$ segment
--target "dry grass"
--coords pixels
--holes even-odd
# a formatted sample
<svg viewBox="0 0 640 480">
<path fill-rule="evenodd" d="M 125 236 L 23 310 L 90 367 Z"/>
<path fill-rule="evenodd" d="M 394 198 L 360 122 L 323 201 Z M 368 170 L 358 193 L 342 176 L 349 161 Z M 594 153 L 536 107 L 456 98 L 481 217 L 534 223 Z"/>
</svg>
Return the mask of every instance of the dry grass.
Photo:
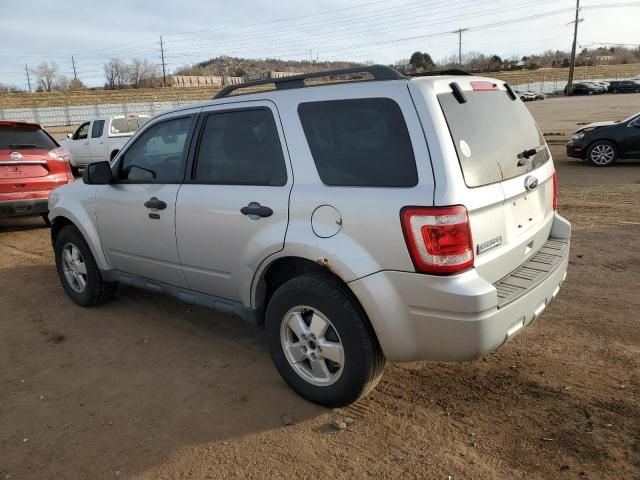
<svg viewBox="0 0 640 480">
<path fill-rule="evenodd" d="M 200 88 L 163 88 L 112 90 L 88 90 L 69 92 L 0 94 L 0 109 L 42 107 L 72 105 L 89 105 L 113 103 L 133 103 L 159 101 L 184 100 L 203 100 L 212 98 L 219 89 L 199 87 Z M 515 84 L 531 83 L 542 81 L 551 81 L 566 82 L 568 74 L 568 69 L 540 69 L 532 71 L 516 71 L 494 72 L 484 74 Z M 577 67 L 575 75 L 576 80 L 591 78 L 630 78 L 640 74 L 640 64 L 630 64 L 626 65 L 618 65 L 591 67 Z"/>
</svg>

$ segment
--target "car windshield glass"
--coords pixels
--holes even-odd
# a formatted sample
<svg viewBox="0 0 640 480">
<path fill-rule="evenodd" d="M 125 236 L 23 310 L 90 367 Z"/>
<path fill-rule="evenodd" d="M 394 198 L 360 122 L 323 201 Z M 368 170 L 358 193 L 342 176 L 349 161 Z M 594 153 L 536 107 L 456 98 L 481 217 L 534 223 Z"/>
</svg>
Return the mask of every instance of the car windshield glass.
<svg viewBox="0 0 640 480">
<path fill-rule="evenodd" d="M 9 126 L 0 126 L 0 150 L 25 149 L 39 149 L 52 150 L 58 146 L 42 129 L 31 126 L 11 125 Z"/>
<path fill-rule="evenodd" d="M 495 183 L 522 175 L 546 162 L 550 157 L 545 141 L 533 118 L 522 101 L 511 99 L 503 89 L 493 91 L 465 91 L 466 103 L 460 103 L 452 93 L 439 94 L 438 99 L 445 116 L 456 150 L 467 186 L 474 187 Z"/>
</svg>

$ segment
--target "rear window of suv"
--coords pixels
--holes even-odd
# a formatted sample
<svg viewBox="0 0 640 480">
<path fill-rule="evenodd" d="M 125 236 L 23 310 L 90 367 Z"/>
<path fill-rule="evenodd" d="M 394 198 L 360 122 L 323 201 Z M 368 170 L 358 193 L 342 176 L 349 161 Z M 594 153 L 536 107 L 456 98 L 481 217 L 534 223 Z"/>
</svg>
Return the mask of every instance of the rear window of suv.
<svg viewBox="0 0 640 480">
<path fill-rule="evenodd" d="M 395 187 L 411 187 L 417 184 L 418 178 L 414 155 L 407 127 L 400 108 L 396 102 L 387 98 L 368 98 L 304 103 L 299 105 L 298 111 L 305 135 L 321 180 L 324 184 L 334 186 Z"/>
<path fill-rule="evenodd" d="M 0 150 L 38 149 L 47 150 L 51 150 L 59 146 L 46 132 L 36 126 L 24 125 L 0 125 Z"/>
<path fill-rule="evenodd" d="M 467 101 L 461 104 L 452 93 L 439 94 L 438 99 L 447 122 L 454 143 L 466 184 L 470 187 L 477 187 L 510 179 L 531 171 L 549 160 L 550 155 L 544 139 L 533 118 L 521 100 L 512 100 L 504 90 L 492 90 L 490 91 L 463 91 Z M 522 157 L 523 152 L 536 149 L 536 154 L 527 159 Z"/>
</svg>

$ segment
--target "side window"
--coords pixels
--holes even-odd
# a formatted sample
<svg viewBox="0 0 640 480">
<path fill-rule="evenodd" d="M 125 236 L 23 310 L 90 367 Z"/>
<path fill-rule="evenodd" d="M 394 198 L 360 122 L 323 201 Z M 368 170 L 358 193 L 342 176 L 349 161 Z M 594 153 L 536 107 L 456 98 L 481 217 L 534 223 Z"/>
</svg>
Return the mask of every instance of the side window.
<svg viewBox="0 0 640 480">
<path fill-rule="evenodd" d="M 79 127 L 74 134 L 73 137 L 74 140 L 83 140 L 88 138 L 88 137 L 90 122 L 86 122 Z"/>
<path fill-rule="evenodd" d="M 231 111 L 210 114 L 206 119 L 202 133 L 196 161 L 195 181 L 201 183 L 236 185 L 282 186 L 286 184 L 287 175 L 282 149 L 271 110 L 263 109 Z"/>
<path fill-rule="evenodd" d="M 94 138 L 99 138 L 102 136 L 104 128 L 105 121 L 103 120 L 95 120 L 93 124 L 91 137 Z"/>
<path fill-rule="evenodd" d="M 118 179 L 124 181 L 154 183 L 172 183 L 179 182 L 182 177 L 182 168 L 186 147 L 186 141 L 192 121 L 192 116 L 164 121 L 152 126 L 143 133 L 134 142 L 121 157 L 118 168 Z"/>
<path fill-rule="evenodd" d="M 403 187 L 411 187 L 419 183 L 414 155 L 405 121 L 400 108 L 396 102 L 387 98 L 368 98 L 364 99 L 343 100 L 303 103 L 299 105 L 298 112 L 319 176 L 324 184 L 334 186 Z"/>
</svg>

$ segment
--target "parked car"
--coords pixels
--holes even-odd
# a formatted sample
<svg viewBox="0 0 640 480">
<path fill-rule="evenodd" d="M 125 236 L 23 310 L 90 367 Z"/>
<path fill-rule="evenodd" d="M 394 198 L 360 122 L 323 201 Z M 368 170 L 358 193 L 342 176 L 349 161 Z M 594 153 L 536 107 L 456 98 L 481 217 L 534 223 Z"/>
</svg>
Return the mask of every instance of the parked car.
<svg viewBox="0 0 640 480">
<path fill-rule="evenodd" d="M 526 93 L 528 93 L 532 94 L 535 98 L 535 100 L 544 100 L 546 99 L 546 95 L 540 92 L 534 92 L 530 91 Z"/>
<path fill-rule="evenodd" d="M 48 197 L 52 190 L 73 181 L 67 153 L 50 135 L 37 124 L 13 121 L 0 121 L 0 217 L 40 215 L 48 222 Z"/>
<path fill-rule="evenodd" d="M 640 81 L 636 80 L 622 80 L 620 81 L 614 81 L 610 82 L 609 89 L 610 93 L 636 93 L 640 92 Z"/>
<path fill-rule="evenodd" d="M 515 92 L 518 96 L 523 102 L 533 101 L 537 100 L 536 95 L 531 92 L 525 91 L 521 91 L 515 90 Z"/>
<path fill-rule="evenodd" d="M 433 74 L 410 78 L 389 67 L 372 66 L 257 81 L 224 87 L 213 101 L 160 114 L 143 126 L 112 161 L 89 164 L 82 181 L 55 191 L 50 201 L 53 245 L 59 278 L 67 295 L 80 306 L 98 305 L 110 299 L 116 283 L 146 288 L 239 316 L 264 327 L 272 359 L 285 381 L 304 398 L 328 406 L 347 405 L 369 392 L 379 380 L 386 361 L 465 361 L 482 357 L 508 341 L 540 315 L 557 293 L 565 277 L 569 254 L 570 224 L 557 213 L 557 178 L 547 144 L 526 107 L 503 81 L 458 74 Z M 305 80 L 367 73 L 373 80 L 309 86 Z M 272 82 L 276 90 L 229 95 Z"/>
<path fill-rule="evenodd" d="M 62 146 L 70 153 L 70 159 L 73 172 L 77 176 L 80 168 L 90 163 L 100 161 L 110 161 L 118 153 L 133 134 L 148 120 L 150 116 L 130 114 L 126 116 L 117 116 L 100 118 L 81 124 L 73 134 L 69 134 L 67 139 L 61 141 Z"/>
<path fill-rule="evenodd" d="M 603 88 L 587 82 L 573 83 L 573 95 L 592 95 L 597 94 L 604 93 Z M 567 94 L 568 86 L 565 86 L 564 93 Z"/>
<path fill-rule="evenodd" d="M 588 124 L 576 131 L 566 145 L 567 155 L 572 157 L 590 161 L 593 165 L 602 167 L 611 166 L 620 158 L 640 158 L 640 112 L 622 121 L 616 122 L 599 122 Z"/>
</svg>

